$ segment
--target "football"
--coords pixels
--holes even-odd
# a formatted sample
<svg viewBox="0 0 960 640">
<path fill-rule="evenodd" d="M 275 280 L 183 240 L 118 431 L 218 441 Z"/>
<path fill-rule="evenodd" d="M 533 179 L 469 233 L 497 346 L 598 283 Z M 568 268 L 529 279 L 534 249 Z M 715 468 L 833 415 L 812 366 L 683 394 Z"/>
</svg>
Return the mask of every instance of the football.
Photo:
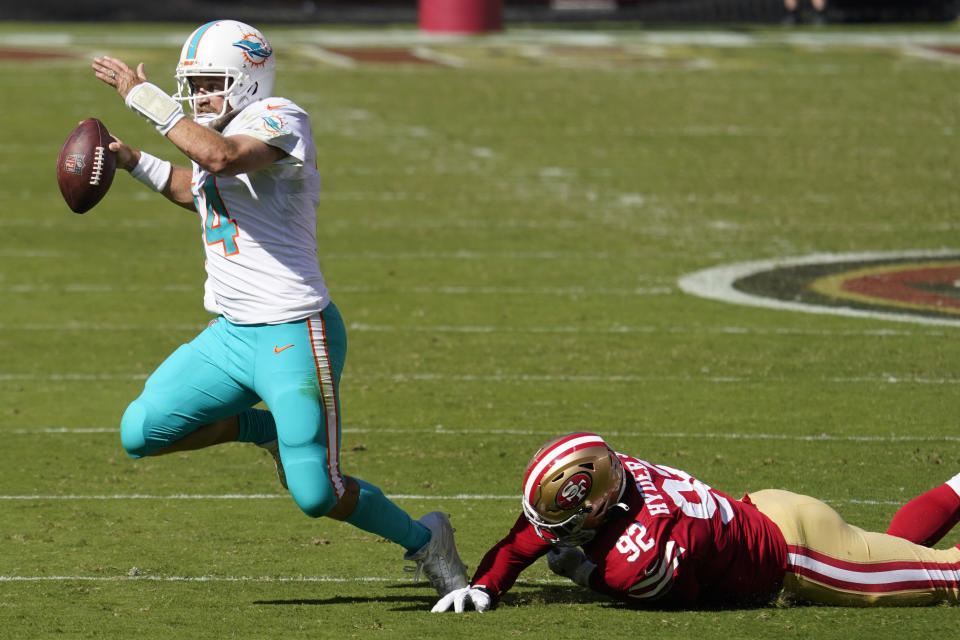
<svg viewBox="0 0 960 640">
<path fill-rule="evenodd" d="M 97 118 L 88 118 L 80 123 L 69 135 L 60 150 L 57 166 L 57 181 L 64 199 L 73 212 L 82 214 L 94 207 L 105 195 L 111 186 L 116 167 L 115 153 L 109 150 L 108 145 L 113 139 L 103 124 Z"/>
</svg>

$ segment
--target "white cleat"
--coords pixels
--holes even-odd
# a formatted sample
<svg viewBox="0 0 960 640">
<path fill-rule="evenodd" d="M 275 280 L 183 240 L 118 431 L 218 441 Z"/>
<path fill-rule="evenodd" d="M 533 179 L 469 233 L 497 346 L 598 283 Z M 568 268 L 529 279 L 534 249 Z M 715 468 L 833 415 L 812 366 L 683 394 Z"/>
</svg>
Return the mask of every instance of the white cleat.
<svg viewBox="0 0 960 640">
<path fill-rule="evenodd" d="M 415 578 L 416 582 L 422 572 L 441 597 L 452 591 L 464 588 L 468 585 L 466 567 L 460 558 L 455 545 L 454 532 L 447 514 L 435 511 L 427 514 L 417 521 L 431 531 L 431 539 L 423 548 L 413 553 L 408 552 L 403 556 L 407 560 L 417 561 Z"/>
<path fill-rule="evenodd" d="M 267 450 L 273 457 L 275 462 L 276 472 L 281 485 L 284 489 L 288 489 L 285 472 L 279 451 L 278 442 L 276 439 L 268 442 L 258 444 L 258 446 Z"/>
</svg>

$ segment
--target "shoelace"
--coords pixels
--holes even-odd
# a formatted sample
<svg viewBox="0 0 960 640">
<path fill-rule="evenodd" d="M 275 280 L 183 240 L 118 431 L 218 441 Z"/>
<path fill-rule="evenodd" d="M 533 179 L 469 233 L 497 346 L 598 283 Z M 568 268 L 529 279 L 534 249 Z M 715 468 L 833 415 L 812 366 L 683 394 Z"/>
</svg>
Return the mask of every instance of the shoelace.
<svg viewBox="0 0 960 640">
<path fill-rule="evenodd" d="M 403 571 L 407 573 L 415 573 L 414 578 L 413 577 L 414 582 L 419 582 L 421 575 L 423 566 L 423 562 L 417 562 L 416 566 L 412 566 L 408 565 L 403 567 Z"/>
</svg>

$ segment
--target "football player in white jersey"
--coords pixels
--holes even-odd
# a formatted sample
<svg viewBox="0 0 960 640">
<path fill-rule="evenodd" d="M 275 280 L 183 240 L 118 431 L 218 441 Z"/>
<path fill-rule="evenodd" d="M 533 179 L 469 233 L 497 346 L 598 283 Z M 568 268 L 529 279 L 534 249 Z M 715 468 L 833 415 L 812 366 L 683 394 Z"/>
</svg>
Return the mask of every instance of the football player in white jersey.
<svg viewBox="0 0 960 640">
<path fill-rule="evenodd" d="M 123 446 L 134 459 L 239 440 L 259 445 L 273 453 L 280 480 L 306 515 L 342 520 L 401 545 L 441 595 L 468 584 L 447 514 L 431 512 L 416 522 L 373 485 L 341 473 L 339 460 L 341 430 L 338 387 L 347 349 L 344 323 L 329 294 L 317 261 L 316 218 L 320 180 L 310 119 L 306 112 L 290 100 L 273 95 L 275 59 L 272 47 L 259 30 L 234 20 L 217 20 L 197 28 L 184 43 L 176 73 L 178 92 L 174 97 L 147 81 L 143 63 L 132 69 L 121 60 L 107 56 L 95 58 L 92 67 L 98 79 L 116 89 L 127 105 L 151 124 L 191 160 L 191 167 L 175 166 L 117 140 L 109 146 L 117 155 L 117 165 L 174 203 L 198 213 L 206 259 L 205 308 L 217 316 L 203 332 L 169 356 L 147 380 L 141 395 L 129 405 L 120 423 Z M 186 117 L 182 102 L 188 103 L 193 118 Z M 253 408 L 262 400 L 270 411 Z"/>
</svg>

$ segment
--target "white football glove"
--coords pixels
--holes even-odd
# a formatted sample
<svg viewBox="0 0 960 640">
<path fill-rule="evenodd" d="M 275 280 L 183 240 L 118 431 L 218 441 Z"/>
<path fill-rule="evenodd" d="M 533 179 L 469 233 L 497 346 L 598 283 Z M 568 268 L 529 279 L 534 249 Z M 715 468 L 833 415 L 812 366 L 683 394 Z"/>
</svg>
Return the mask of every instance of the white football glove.
<svg viewBox="0 0 960 640">
<path fill-rule="evenodd" d="M 587 557 L 579 548 L 566 546 L 556 546 L 549 550 L 546 557 L 549 568 L 555 573 L 585 587 L 589 587 L 589 577 L 596 565 L 591 561 Z"/>
<path fill-rule="evenodd" d="M 489 593 L 485 589 L 468 585 L 468 586 L 449 592 L 438 601 L 430 612 L 446 612 L 453 608 L 454 612 L 459 613 L 463 612 L 469 608 L 474 608 L 478 613 L 482 613 L 490 609 L 492 605 L 492 599 Z"/>
</svg>

